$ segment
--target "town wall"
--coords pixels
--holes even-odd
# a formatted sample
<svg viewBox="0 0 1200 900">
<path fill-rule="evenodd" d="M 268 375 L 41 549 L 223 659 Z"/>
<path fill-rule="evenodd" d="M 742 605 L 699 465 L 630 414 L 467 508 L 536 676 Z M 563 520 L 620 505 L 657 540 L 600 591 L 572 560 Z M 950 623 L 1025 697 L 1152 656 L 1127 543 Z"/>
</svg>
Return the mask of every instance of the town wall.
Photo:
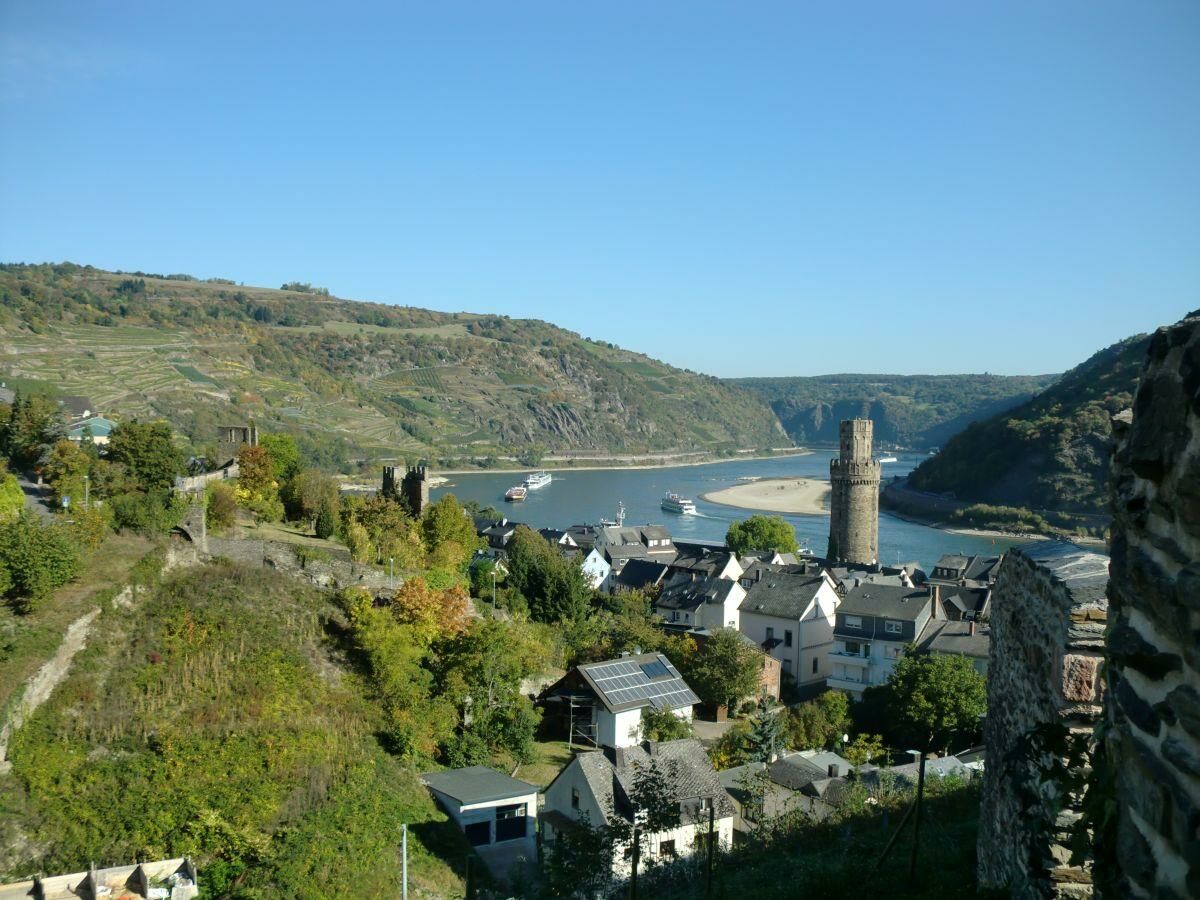
<svg viewBox="0 0 1200 900">
<path fill-rule="evenodd" d="M 830 461 L 831 496 L 830 505 L 831 514 L 829 542 L 827 556 L 833 560 L 863 564 L 875 564 L 878 559 L 878 516 L 881 464 L 872 457 L 872 421 L 868 419 L 844 420 L 840 426 L 841 445 L 839 457 Z"/>
<path fill-rule="evenodd" d="M 985 721 L 986 767 L 982 791 L 978 843 L 978 874 L 981 888 L 1006 889 L 1015 898 L 1090 896 L 1090 871 L 1069 863 L 1066 832 L 1078 817 L 1077 797 L 1061 802 L 1046 775 L 1050 757 L 1034 748 L 1047 727 L 1064 726 L 1070 734 L 1089 734 L 1101 717 L 1102 684 L 1099 675 L 1106 617 L 1107 558 L 1070 544 L 1048 542 L 1008 553 L 994 587 L 991 620 L 991 658 L 988 682 L 988 713 Z"/>
<path fill-rule="evenodd" d="M 1118 440 L 1113 469 L 1112 579 L 1109 589 L 1111 623 L 1106 708 L 1109 729 L 1106 747 L 1114 780 L 1116 820 L 1114 845 L 1101 849 L 1114 868 L 1114 884 L 1105 890 L 1106 896 L 1175 898 L 1200 897 L 1200 310 L 1175 326 L 1159 330 L 1151 342 L 1132 413 L 1118 416 L 1114 422 Z"/>
</svg>

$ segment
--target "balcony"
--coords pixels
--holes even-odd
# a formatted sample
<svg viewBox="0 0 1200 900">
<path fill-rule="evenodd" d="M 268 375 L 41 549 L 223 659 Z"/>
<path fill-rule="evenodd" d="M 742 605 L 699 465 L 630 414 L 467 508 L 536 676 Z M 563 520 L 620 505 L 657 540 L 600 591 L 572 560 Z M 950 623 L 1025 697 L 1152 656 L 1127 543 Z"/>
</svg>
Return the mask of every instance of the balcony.
<svg viewBox="0 0 1200 900">
<path fill-rule="evenodd" d="M 856 693 L 861 693 L 866 687 L 870 686 L 870 682 L 864 677 L 860 679 L 832 675 L 826 678 L 826 687 Z"/>
<path fill-rule="evenodd" d="M 835 662 L 850 665 L 856 665 L 865 667 L 869 666 L 871 661 L 870 657 L 858 654 L 853 654 L 843 651 L 834 650 L 829 652 L 828 656 Z"/>
</svg>

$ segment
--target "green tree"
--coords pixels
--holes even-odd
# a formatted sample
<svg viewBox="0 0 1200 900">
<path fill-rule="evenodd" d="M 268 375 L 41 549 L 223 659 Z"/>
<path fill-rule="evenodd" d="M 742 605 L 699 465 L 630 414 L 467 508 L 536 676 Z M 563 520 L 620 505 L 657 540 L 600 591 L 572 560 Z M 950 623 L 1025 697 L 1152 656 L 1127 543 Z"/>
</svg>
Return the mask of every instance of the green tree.
<svg viewBox="0 0 1200 900">
<path fill-rule="evenodd" d="M 77 505 L 82 506 L 84 497 L 84 477 L 89 475 L 92 464 L 92 458 L 78 446 L 69 440 L 60 440 L 50 450 L 42 469 L 43 475 L 49 483 L 56 500 L 60 502 L 66 496 L 71 496 Z"/>
<path fill-rule="evenodd" d="M 789 746 L 798 750 L 827 748 L 837 743 L 850 725 L 849 702 L 847 695 L 839 691 L 830 690 L 823 693 L 813 700 L 792 708 L 788 711 L 786 726 Z"/>
<path fill-rule="evenodd" d="M 282 486 L 281 495 L 289 519 L 305 521 L 311 528 L 315 528 L 316 519 L 323 505 L 329 506 L 331 510 L 335 510 L 340 499 L 340 494 L 337 481 L 326 473 L 311 469 L 307 469 L 297 473 Z"/>
<path fill-rule="evenodd" d="M 214 482 L 207 487 L 206 522 L 207 527 L 218 532 L 231 528 L 235 523 L 236 519 L 237 503 L 234 491 L 229 485 L 222 482 Z"/>
<path fill-rule="evenodd" d="M 317 514 L 314 525 L 314 532 L 317 537 L 326 540 L 330 539 L 336 530 L 337 516 L 335 503 L 330 501 L 322 501 Z"/>
<path fill-rule="evenodd" d="M 986 680 L 974 667 L 971 660 L 962 656 L 915 652 L 915 648 L 910 646 L 904 657 L 898 661 L 888 682 L 884 685 L 896 738 L 921 751 L 946 750 L 955 734 L 974 732 L 987 708 Z"/>
<path fill-rule="evenodd" d="M 678 716 L 668 708 L 659 709 L 648 708 L 643 711 L 641 722 L 643 738 L 653 741 L 666 741 L 694 737 L 694 730 L 690 722 Z"/>
<path fill-rule="evenodd" d="M 519 526 L 507 545 L 509 574 L 507 580 L 527 601 L 531 615 L 535 620 L 545 622 L 558 622 L 569 619 L 578 621 L 589 617 L 592 590 L 583 573 L 578 559 L 567 560 L 541 536 L 525 526 Z"/>
<path fill-rule="evenodd" d="M 0 478 L 0 523 L 9 520 L 17 516 L 24 507 L 24 495 L 16 476 L 11 473 L 4 473 Z"/>
<path fill-rule="evenodd" d="M 767 699 L 761 705 L 750 721 L 750 731 L 747 737 L 747 752 L 751 760 L 767 763 L 772 762 L 784 747 L 784 725 L 785 715 L 777 703 Z"/>
<path fill-rule="evenodd" d="M 33 515 L 23 512 L 14 520 L 0 524 L 0 567 L 5 571 L 0 577 L 0 584 L 20 612 L 30 612 L 54 589 L 68 582 L 75 576 L 80 562 L 72 534 L 65 526 L 40 522 Z"/>
<path fill-rule="evenodd" d="M 16 396 L 7 418 L 0 430 L 0 449 L 19 469 L 29 469 L 38 464 L 47 449 L 66 435 L 62 409 L 54 400 L 42 393 L 26 396 Z"/>
<path fill-rule="evenodd" d="M 745 520 L 734 522 L 727 531 L 726 542 L 732 551 L 740 555 L 752 551 L 774 551 L 782 553 L 790 553 L 798 550 L 794 529 L 786 520 L 778 516 L 754 515 Z"/>
<path fill-rule="evenodd" d="M 549 846 L 543 871 L 547 896 L 565 898 L 603 896 L 612 880 L 612 866 L 615 849 L 613 843 L 613 831 L 604 825 L 593 825 L 585 812 L 578 821 L 567 823 L 556 829 L 556 838 Z"/>
<path fill-rule="evenodd" d="M 758 693 L 763 661 L 758 650 L 733 629 L 716 629 L 703 644 L 682 673 L 690 686 L 704 702 L 736 709 L 738 702 Z"/>
<path fill-rule="evenodd" d="M 107 453 L 109 460 L 122 465 L 128 475 L 140 490 L 147 494 L 164 496 L 174 487 L 174 480 L 183 470 L 183 453 L 175 444 L 168 423 L 160 421 L 144 423 L 134 420 L 117 425 L 110 436 Z"/>
<path fill-rule="evenodd" d="M 851 764 L 858 766 L 873 762 L 880 764 L 886 760 L 886 752 L 881 734 L 858 734 L 845 750 L 845 757 Z"/>
<path fill-rule="evenodd" d="M 468 562 L 480 544 L 473 522 L 452 494 L 445 494 L 425 510 L 421 520 L 421 531 L 428 554 L 440 554 L 448 557 L 448 564 L 461 568 Z"/>
<path fill-rule="evenodd" d="M 260 435 L 259 444 L 266 452 L 271 462 L 273 474 L 276 481 L 283 482 L 296 476 L 301 470 L 301 455 L 295 440 L 291 435 L 280 433 L 269 433 Z"/>
</svg>

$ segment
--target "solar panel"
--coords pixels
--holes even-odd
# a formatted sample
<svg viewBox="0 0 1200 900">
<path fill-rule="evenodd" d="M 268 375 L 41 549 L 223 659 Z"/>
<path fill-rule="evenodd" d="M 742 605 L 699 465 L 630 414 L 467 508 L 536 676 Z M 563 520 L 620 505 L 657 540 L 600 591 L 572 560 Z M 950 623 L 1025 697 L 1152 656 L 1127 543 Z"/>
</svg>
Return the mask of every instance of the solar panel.
<svg viewBox="0 0 1200 900">
<path fill-rule="evenodd" d="M 642 664 L 640 668 L 647 678 L 653 680 L 671 676 L 665 665 L 659 659 L 648 663 Z"/>
</svg>

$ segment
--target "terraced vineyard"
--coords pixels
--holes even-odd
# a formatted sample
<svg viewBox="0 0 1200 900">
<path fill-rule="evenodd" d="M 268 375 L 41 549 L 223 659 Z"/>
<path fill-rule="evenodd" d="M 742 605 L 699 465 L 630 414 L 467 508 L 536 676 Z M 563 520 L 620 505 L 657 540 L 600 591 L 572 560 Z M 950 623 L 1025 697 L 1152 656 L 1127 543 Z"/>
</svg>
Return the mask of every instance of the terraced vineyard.
<svg viewBox="0 0 1200 900">
<path fill-rule="evenodd" d="M 99 409 L 115 416 L 162 416 L 171 421 L 196 451 L 209 442 L 219 421 L 249 421 L 296 434 L 308 455 L 343 467 L 356 458 L 432 457 L 446 462 L 540 451 L 719 452 L 779 445 L 785 438 L 770 407 L 750 393 L 609 345 L 592 342 L 543 322 L 347 301 L 310 294 L 115 273 L 66 264 L 59 266 L 0 266 L 0 377 L 24 376 L 91 399 Z"/>
</svg>

